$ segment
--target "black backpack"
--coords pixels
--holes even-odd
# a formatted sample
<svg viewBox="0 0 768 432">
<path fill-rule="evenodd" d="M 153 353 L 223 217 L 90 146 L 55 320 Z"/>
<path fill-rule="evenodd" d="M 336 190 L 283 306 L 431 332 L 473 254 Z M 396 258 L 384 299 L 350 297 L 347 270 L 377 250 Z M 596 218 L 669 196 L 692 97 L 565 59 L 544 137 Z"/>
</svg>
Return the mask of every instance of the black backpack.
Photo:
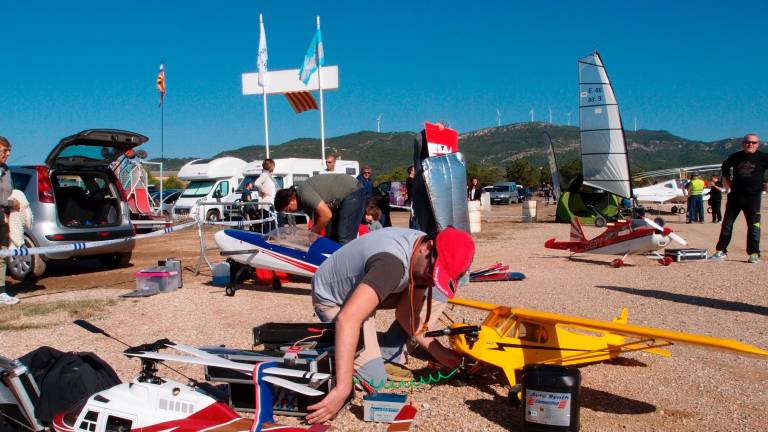
<svg viewBox="0 0 768 432">
<path fill-rule="evenodd" d="M 56 415 L 72 408 L 78 403 L 85 400 L 96 392 L 110 388 L 121 383 L 119 378 L 111 366 L 93 353 L 87 352 L 76 353 L 72 352 L 62 352 L 50 347 L 45 346 L 37 349 L 18 359 L 26 365 L 33 376 L 40 390 L 40 400 L 35 410 L 37 418 L 44 424 L 50 424 Z"/>
</svg>

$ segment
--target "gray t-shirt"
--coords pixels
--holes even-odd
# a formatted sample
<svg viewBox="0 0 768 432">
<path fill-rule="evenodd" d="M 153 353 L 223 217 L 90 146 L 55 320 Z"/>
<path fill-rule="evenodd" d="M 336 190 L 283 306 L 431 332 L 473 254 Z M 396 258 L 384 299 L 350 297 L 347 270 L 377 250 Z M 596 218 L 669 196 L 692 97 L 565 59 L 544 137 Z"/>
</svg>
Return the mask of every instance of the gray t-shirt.
<svg viewBox="0 0 768 432">
<path fill-rule="evenodd" d="M 360 187 L 358 181 L 351 176 L 344 174 L 328 174 L 326 175 L 316 175 L 303 182 L 297 184 L 296 188 L 303 210 L 309 214 L 313 213 L 321 201 L 325 202 L 331 210 L 337 209 L 340 203 L 346 196 L 355 191 Z"/>
<path fill-rule="evenodd" d="M 347 244 L 330 256 L 318 269 L 312 279 L 312 291 L 315 301 L 323 305 L 332 306 L 342 305 L 360 283 L 365 282 L 377 292 L 380 305 L 391 295 L 402 292 L 407 289 L 410 260 L 417 240 L 426 234 L 420 231 L 402 228 L 390 227 L 369 233 Z"/>
</svg>

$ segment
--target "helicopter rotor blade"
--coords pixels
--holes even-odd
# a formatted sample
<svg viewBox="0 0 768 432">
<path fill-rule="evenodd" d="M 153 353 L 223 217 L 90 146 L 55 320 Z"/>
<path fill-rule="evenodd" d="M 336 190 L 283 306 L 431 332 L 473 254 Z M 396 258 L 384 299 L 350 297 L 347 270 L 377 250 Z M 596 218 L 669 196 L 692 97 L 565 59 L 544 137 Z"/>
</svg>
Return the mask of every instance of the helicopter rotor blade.
<svg viewBox="0 0 768 432">
<path fill-rule="evenodd" d="M 319 396 L 323 394 L 323 392 L 313 388 L 294 382 L 285 379 L 272 376 L 264 376 L 262 379 L 267 382 L 293 391 L 299 393 L 310 396 Z"/>
<path fill-rule="evenodd" d="M 166 345 L 178 350 L 204 359 L 208 359 L 217 362 L 224 362 L 231 367 L 239 370 L 243 370 L 242 365 L 249 367 L 251 372 L 254 365 L 247 363 L 242 363 L 216 355 L 188 345 L 182 344 L 174 343 Z M 331 374 L 316 372 L 305 372 L 300 370 L 275 367 L 264 369 L 265 374 L 302 378 L 313 380 L 321 380 L 329 378 Z M 254 355 L 257 361 L 259 356 Z M 185 358 L 185 356 L 179 356 Z"/>
<path fill-rule="evenodd" d="M 213 355 L 215 357 L 207 358 L 152 352 L 141 352 L 139 353 L 129 353 L 125 355 L 131 356 L 147 358 L 165 361 L 176 361 L 184 363 L 195 364 L 236 370 L 251 374 L 254 368 L 254 364 L 236 362 L 228 359 Z M 312 380 L 322 380 L 330 378 L 330 374 L 318 372 L 306 372 L 298 370 L 276 367 L 271 367 L 263 370 L 264 374 L 307 379 Z"/>
</svg>

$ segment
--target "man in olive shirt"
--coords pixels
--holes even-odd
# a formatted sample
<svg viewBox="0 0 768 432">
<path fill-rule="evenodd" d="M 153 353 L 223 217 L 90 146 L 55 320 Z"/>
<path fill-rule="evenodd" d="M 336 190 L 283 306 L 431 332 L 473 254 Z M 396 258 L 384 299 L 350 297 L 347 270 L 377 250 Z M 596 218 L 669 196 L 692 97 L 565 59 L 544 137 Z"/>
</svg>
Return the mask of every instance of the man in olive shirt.
<svg viewBox="0 0 768 432">
<path fill-rule="evenodd" d="M 296 212 L 302 209 L 313 218 L 314 225 L 311 230 L 319 234 L 325 229 L 325 236 L 343 245 L 349 242 L 357 237 L 358 230 L 364 211 L 364 192 L 355 178 L 345 174 L 328 174 L 314 176 L 290 188 L 279 190 L 275 197 L 275 209 L 280 212 Z"/>
</svg>

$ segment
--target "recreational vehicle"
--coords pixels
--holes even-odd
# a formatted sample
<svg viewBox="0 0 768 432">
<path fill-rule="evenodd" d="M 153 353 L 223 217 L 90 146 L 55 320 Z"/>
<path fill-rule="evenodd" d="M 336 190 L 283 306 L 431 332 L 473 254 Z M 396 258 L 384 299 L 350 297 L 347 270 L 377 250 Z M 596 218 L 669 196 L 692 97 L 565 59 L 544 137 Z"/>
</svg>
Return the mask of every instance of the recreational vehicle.
<svg viewBox="0 0 768 432">
<path fill-rule="evenodd" d="M 294 158 L 283 158 L 279 159 L 275 159 L 275 167 L 273 174 L 277 189 L 287 188 L 306 180 L 313 175 L 324 174 L 324 160 L 320 159 Z M 258 160 L 247 163 L 244 168 L 242 174 L 242 180 L 233 193 L 223 200 L 227 202 L 232 202 L 240 198 L 246 183 L 255 181 L 262 172 L 262 160 Z M 336 162 L 336 171 L 333 173 L 344 173 L 356 177 L 360 171 L 358 161 L 344 160 L 338 159 Z M 225 211 L 225 217 L 229 217 L 229 207 Z"/>
<path fill-rule="evenodd" d="M 197 202 L 212 202 L 216 201 L 225 202 L 224 198 L 231 194 L 243 178 L 243 172 L 246 162 L 238 158 L 230 157 L 223 157 L 215 159 L 200 159 L 191 161 L 182 167 L 178 174 L 178 179 L 189 182 L 172 209 L 174 218 L 184 218 L 190 216 L 194 218 L 204 217 L 208 221 L 219 221 L 224 214 L 225 204 L 209 204 L 201 206 Z"/>
</svg>

